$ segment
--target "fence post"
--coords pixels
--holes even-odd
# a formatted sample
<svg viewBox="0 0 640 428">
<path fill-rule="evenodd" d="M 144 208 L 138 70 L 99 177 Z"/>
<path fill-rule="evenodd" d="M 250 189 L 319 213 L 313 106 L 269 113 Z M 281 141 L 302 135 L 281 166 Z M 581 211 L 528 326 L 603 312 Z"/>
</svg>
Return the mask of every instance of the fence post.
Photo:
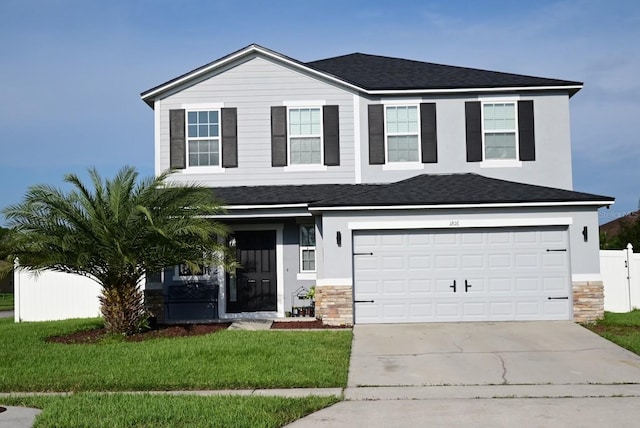
<svg viewBox="0 0 640 428">
<path fill-rule="evenodd" d="M 633 245 L 629 242 L 626 248 L 626 258 L 627 278 L 628 296 L 629 312 L 631 312 L 633 308 L 632 306 L 631 297 L 631 278 L 630 273 L 631 269 L 630 264 L 631 259 L 630 254 L 633 254 Z"/>
</svg>

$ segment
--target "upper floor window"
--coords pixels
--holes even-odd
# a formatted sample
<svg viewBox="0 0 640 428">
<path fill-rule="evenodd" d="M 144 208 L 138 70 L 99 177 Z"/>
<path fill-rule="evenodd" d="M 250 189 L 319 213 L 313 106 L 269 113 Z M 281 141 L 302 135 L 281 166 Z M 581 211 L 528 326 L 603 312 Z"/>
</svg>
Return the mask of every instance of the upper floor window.
<svg viewBox="0 0 640 428">
<path fill-rule="evenodd" d="M 220 166 L 220 114 L 219 110 L 208 110 L 206 111 L 188 111 L 187 116 L 187 139 L 188 137 L 187 151 L 188 167 L 202 166 Z"/>
<path fill-rule="evenodd" d="M 392 101 L 388 104 L 368 104 L 368 153 L 370 165 L 382 165 L 384 169 L 423 169 L 425 164 L 438 162 L 436 114 L 436 102 L 419 102 L 417 99 L 415 103 L 400 104 Z"/>
<path fill-rule="evenodd" d="M 297 165 L 322 164 L 322 114 L 320 108 L 288 108 L 289 140 L 289 152 L 290 164 Z"/>
<path fill-rule="evenodd" d="M 316 250 L 315 229 L 315 225 L 300 225 L 300 239 L 299 243 L 300 249 L 300 272 L 316 272 L 316 267 L 315 254 Z"/>
<path fill-rule="evenodd" d="M 519 100 L 515 97 L 511 99 L 493 99 L 488 97 L 483 100 L 465 102 L 465 116 L 466 156 L 467 162 L 480 162 L 480 167 L 517 167 L 522 166 L 522 161 L 536 161 L 536 152 L 534 106 L 533 100 Z"/>
<path fill-rule="evenodd" d="M 271 106 L 271 162 L 273 167 L 285 167 L 284 171 L 297 171 L 301 170 L 318 171 L 325 171 L 327 166 L 340 166 L 339 105 L 322 105 L 324 101 L 309 102 L 289 101 L 284 106 Z"/>
<path fill-rule="evenodd" d="M 387 155 L 387 162 L 419 162 L 420 158 L 418 106 L 386 106 L 385 113 L 386 118 L 385 120 Z"/>
<path fill-rule="evenodd" d="M 184 104 L 181 109 L 169 109 L 169 167 L 176 169 L 197 172 L 224 172 L 224 168 L 233 168 L 238 167 L 238 158 L 237 107 L 224 107 L 222 103 Z"/>
<path fill-rule="evenodd" d="M 517 136 L 516 105 L 513 101 L 508 103 L 483 103 L 482 107 L 483 125 L 484 155 L 484 160 L 508 159 L 517 160 Z"/>
</svg>

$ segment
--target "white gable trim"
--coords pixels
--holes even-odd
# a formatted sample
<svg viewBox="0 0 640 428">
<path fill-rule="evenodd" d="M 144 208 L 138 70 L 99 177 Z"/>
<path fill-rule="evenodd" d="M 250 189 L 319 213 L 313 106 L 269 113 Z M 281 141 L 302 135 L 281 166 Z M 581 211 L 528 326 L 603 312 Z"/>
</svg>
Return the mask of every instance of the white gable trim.
<svg viewBox="0 0 640 428">
<path fill-rule="evenodd" d="M 239 51 L 229 56 L 225 57 L 202 68 L 190 72 L 178 79 L 165 84 L 158 87 L 149 92 L 143 94 L 141 98 L 146 101 L 163 92 L 181 85 L 187 82 L 233 62 L 243 57 L 253 54 L 259 54 L 285 64 L 291 67 L 330 81 L 357 91 L 363 91 L 363 89 L 339 79 L 327 74 L 320 72 L 279 54 L 256 45 L 251 45 L 246 48 Z"/>
</svg>

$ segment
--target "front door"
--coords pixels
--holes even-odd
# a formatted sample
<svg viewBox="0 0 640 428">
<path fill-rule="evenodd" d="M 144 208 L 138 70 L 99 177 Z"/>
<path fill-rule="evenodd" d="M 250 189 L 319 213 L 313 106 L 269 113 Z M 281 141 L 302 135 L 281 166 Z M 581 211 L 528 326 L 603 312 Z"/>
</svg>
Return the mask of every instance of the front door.
<svg viewBox="0 0 640 428">
<path fill-rule="evenodd" d="M 240 265 L 233 276 L 228 274 L 226 284 L 226 305 L 228 313 L 267 311 L 277 311 L 276 252 L 276 231 L 272 230 L 266 231 L 238 231 L 233 234 L 236 247 L 236 260 Z"/>
</svg>

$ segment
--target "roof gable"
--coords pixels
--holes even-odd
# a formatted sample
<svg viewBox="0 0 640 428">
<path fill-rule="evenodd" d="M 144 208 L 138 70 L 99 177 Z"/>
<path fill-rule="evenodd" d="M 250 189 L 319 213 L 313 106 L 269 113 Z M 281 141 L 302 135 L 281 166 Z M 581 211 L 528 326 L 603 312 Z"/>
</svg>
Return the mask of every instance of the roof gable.
<svg viewBox="0 0 640 428">
<path fill-rule="evenodd" d="M 478 92 L 494 90 L 539 90 L 560 89 L 568 91 L 571 96 L 582 87 L 582 83 L 578 82 L 544 78 L 436 64 L 418 61 L 357 53 L 304 63 L 258 45 L 253 44 L 195 69 L 141 93 L 142 100 L 152 107 L 155 99 L 160 98 L 169 91 L 198 79 L 209 73 L 252 55 L 261 55 L 282 63 L 306 73 L 358 91 L 370 94 L 429 92 L 447 93 L 452 92 Z"/>
</svg>

